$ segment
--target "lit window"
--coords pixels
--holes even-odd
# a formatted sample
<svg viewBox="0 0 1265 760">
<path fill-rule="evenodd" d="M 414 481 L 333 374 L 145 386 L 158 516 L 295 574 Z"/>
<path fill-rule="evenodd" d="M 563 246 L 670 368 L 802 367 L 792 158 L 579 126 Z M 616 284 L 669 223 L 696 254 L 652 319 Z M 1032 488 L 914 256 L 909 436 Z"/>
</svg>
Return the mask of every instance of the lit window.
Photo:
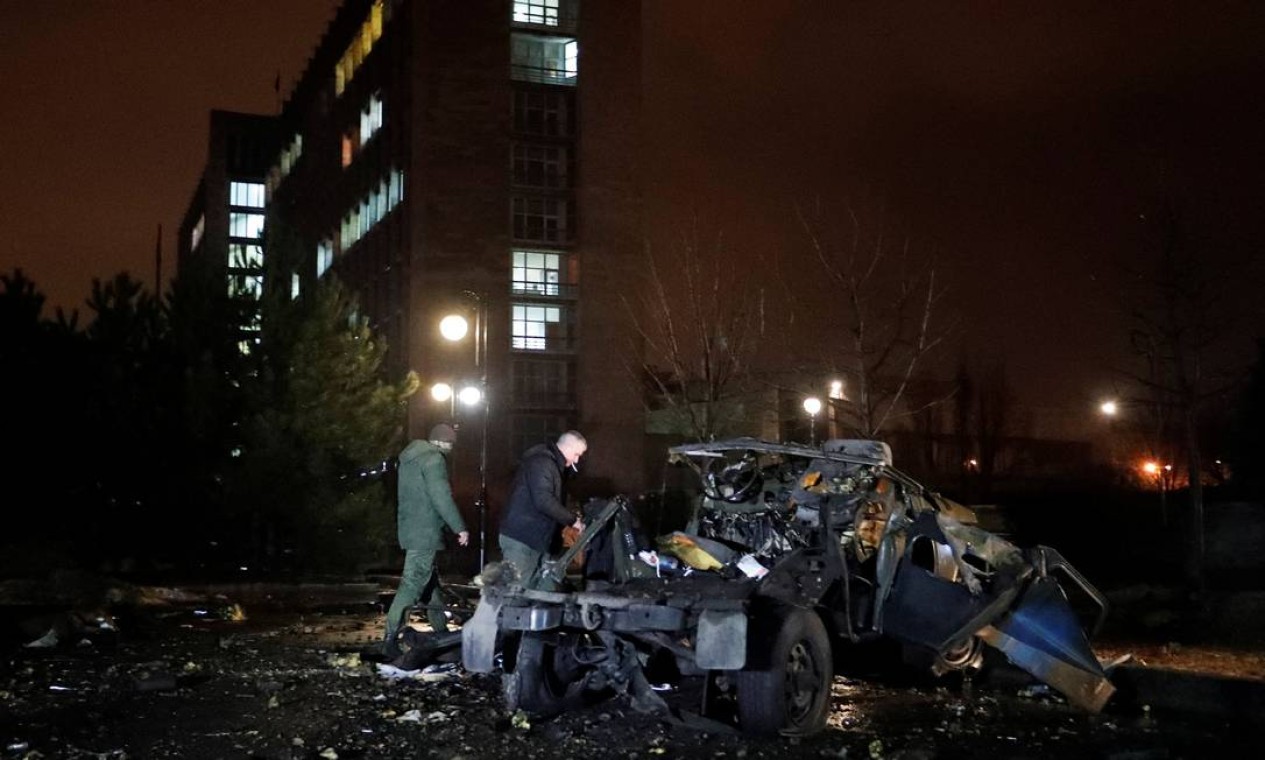
<svg viewBox="0 0 1265 760">
<path fill-rule="evenodd" d="M 568 152 L 566 147 L 517 143 L 513 146 L 512 157 L 512 170 L 514 182 L 520 185 L 553 189 L 568 187 Z"/>
<path fill-rule="evenodd" d="M 532 350 L 544 350 L 548 348 L 563 348 L 558 343 L 560 336 L 557 328 L 551 328 L 550 325 L 561 325 L 561 307 L 526 304 L 513 304 L 512 309 L 512 345 L 513 349 Z"/>
<path fill-rule="evenodd" d="M 511 38 L 512 78 L 517 80 L 552 84 L 575 85 L 578 72 L 578 44 L 575 39 L 514 33 Z"/>
<path fill-rule="evenodd" d="M 316 275 L 319 279 L 332 266 L 334 254 L 333 245 L 331 240 L 326 239 L 319 242 L 317 246 L 316 264 L 317 266 Z"/>
<path fill-rule="evenodd" d="M 401 171 L 393 170 L 385 177 L 357 203 L 353 206 L 342 220 L 339 233 L 339 250 L 345 252 L 362 238 L 402 200 L 404 179 Z"/>
<path fill-rule="evenodd" d="M 263 275 L 233 274 L 228 277 L 228 293 L 231 298 L 248 298 L 256 301 L 262 296 L 263 284 Z"/>
<path fill-rule="evenodd" d="M 205 229 L 205 215 L 201 215 L 198 219 L 190 233 L 190 250 L 197 249 L 204 235 Z"/>
<path fill-rule="evenodd" d="M 344 251 L 348 249 L 360 239 L 360 205 L 356 203 L 344 218 L 342 228 L 342 247 Z"/>
<path fill-rule="evenodd" d="M 402 171 L 398 170 L 392 170 L 390 177 L 390 183 L 388 201 L 388 206 L 394 208 L 404 197 L 404 175 Z"/>
<path fill-rule="evenodd" d="M 335 94 L 340 96 L 351 81 L 356 71 L 367 57 L 375 44 L 382 35 L 385 22 L 388 16 L 383 0 L 376 0 L 370 10 L 368 16 L 357 31 L 346 51 L 335 67 Z"/>
<path fill-rule="evenodd" d="M 269 174 L 269 191 L 274 190 L 292 169 L 302 152 L 302 134 L 295 134 L 289 145 L 284 148 L 279 156 L 278 163 Z"/>
<path fill-rule="evenodd" d="M 350 166 L 356 148 L 354 135 L 348 134 L 344 134 L 341 139 L 341 166 L 344 168 Z"/>
<path fill-rule="evenodd" d="M 359 144 L 364 145 L 383 125 L 384 114 L 382 101 L 380 95 L 376 93 L 370 97 L 365 109 L 360 113 L 359 136 Z"/>
<path fill-rule="evenodd" d="M 561 256 L 555 253 L 528 251 L 513 251 L 512 256 L 512 282 L 513 292 L 549 296 L 558 296 L 561 276 L 560 262 Z"/>
<path fill-rule="evenodd" d="M 301 281 L 299 275 L 296 273 L 291 275 L 291 300 L 298 300 L 301 294 Z"/>
<path fill-rule="evenodd" d="M 549 26 L 557 26 L 559 22 L 559 0 L 515 0 L 513 10 L 513 20 L 517 23 L 533 24 Z"/>
<path fill-rule="evenodd" d="M 229 245 L 229 254 L 228 267 L 238 269 L 258 269 L 263 267 L 263 253 L 262 246 L 257 244 L 248 244 L 234 243 Z"/>
<path fill-rule="evenodd" d="M 568 240 L 567 204 L 565 200 L 553 198 L 514 197 L 512 203 L 512 217 L 513 235 L 516 239 L 555 243 Z"/>
<path fill-rule="evenodd" d="M 235 182 L 230 182 L 230 205 L 238 207 L 264 208 L 265 190 L 263 183 Z"/>
<path fill-rule="evenodd" d="M 239 212 L 231 212 L 230 217 L 230 226 L 229 237 L 256 239 L 262 237 L 265 215 Z"/>
</svg>

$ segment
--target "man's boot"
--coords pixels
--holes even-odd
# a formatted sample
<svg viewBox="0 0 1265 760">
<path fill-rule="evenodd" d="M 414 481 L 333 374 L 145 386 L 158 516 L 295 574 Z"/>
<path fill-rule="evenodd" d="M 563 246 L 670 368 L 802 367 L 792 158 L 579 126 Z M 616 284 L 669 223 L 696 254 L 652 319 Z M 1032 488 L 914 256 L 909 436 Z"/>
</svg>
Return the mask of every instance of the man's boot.
<svg viewBox="0 0 1265 760">
<path fill-rule="evenodd" d="M 442 608 L 437 606 L 428 606 L 426 609 L 426 615 L 428 622 L 435 633 L 440 634 L 447 632 L 448 628 L 447 616 Z M 438 604 L 438 602 L 432 602 L 432 604 Z"/>
<path fill-rule="evenodd" d="M 382 640 L 366 647 L 361 652 L 361 660 L 376 662 L 392 662 L 400 658 L 403 653 L 398 642 L 398 628 L 388 623 L 385 634 Z"/>
<path fill-rule="evenodd" d="M 403 653 L 398 640 L 398 630 L 393 627 L 389 627 L 385 633 L 381 648 L 383 654 L 387 661 L 393 661 L 399 658 Z"/>
</svg>

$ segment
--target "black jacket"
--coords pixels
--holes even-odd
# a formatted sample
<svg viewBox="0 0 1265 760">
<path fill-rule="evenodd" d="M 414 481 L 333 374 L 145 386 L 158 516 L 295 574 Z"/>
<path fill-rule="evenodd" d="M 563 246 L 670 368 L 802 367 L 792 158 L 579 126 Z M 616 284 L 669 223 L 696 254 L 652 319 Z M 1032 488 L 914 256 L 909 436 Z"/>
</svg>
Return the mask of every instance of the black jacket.
<svg viewBox="0 0 1265 760">
<path fill-rule="evenodd" d="M 531 448 L 524 454 L 514 479 L 507 508 L 500 525 L 500 533 L 541 552 L 549 552 L 554 539 L 560 535 L 559 527 L 571 524 L 576 518 L 564 505 L 563 494 L 565 458 L 554 444 L 541 444 Z"/>
</svg>

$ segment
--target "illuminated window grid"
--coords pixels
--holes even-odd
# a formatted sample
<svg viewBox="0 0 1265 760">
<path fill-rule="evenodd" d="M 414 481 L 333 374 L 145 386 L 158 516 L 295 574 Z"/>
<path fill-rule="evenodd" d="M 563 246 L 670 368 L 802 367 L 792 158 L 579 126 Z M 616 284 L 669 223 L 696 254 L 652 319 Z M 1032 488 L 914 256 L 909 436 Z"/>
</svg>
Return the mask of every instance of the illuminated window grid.
<svg viewBox="0 0 1265 760">
<path fill-rule="evenodd" d="M 559 22 L 559 0 L 515 0 L 513 10 L 513 20 L 517 23 L 533 24 L 548 26 L 557 26 Z"/>
<path fill-rule="evenodd" d="M 562 255 L 555 253 L 515 250 L 512 254 L 512 285 L 513 293 L 555 297 L 560 295 L 561 267 Z"/>
<path fill-rule="evenodd" d="M 230 205 L 235 207 L 260 208 L 265 207 L 265 187 L 263 183 L 244 182 L 232 181 L 230 185 Z"/>
<path fill-rule="evenodd" d="M 368 16 L 359 29 L 345 52 L 335 67 L 335 94 L 341 95 L 354 76 L 357 70 L 367 57 L 375 44 L 382 36 L 383 28 L 388 15 L 383 0 L 376 0 L 371 8 Z"/>
<path fill-rule="evenodd" d="M 231 212 L 229 222 L 229 236 L 234 238 L 253 239 L 258 239 L 262 237 L 265 217 L 261 214 L 238 212 Z"/>
<path fill-rule="evenodd" d="M 518 350 L 543 351 L 550 348 L 563 348 L 556 345 L 550 346 L 549 325 L 560 325 L 562 321 L 562 307 L 531 304 L 512 304 L 512 348 Z"/>
</svg>

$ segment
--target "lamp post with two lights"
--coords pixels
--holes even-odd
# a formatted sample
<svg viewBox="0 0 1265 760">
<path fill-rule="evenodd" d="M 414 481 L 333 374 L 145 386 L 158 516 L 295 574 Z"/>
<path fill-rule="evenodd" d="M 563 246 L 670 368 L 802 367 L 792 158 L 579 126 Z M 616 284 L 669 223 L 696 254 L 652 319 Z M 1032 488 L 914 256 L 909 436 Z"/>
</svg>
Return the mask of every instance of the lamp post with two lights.
<svg viewBox="0 0 1265 760">
<path fill-rule="evenodd" d="M 482 406 L 479 466 L 480 483 L 476 504 L 479 527 L 478 560 L 480 572 L 486 564 L 487 494 L 487 453 L 489 410 L 487 340 L 488 319 L 487 314 L 487 301 L 484 295 L 468 290 L 461 294 L 474 305 L 474 321 L 473 338 L 476 369 L 481 373 L 477 385 L 467 385 L 455 393 L 455 399 L 468 407 Z M 464 314 L 454 313 L 441 318 L 439 328 L 442 338 L 452 342 L 461 342 L 470 332 L 470 322 Z M 454 396 L 452 387 L 439 382 L 432 389 L 432 394 L 438 401 L 452 400 Z M 435 391 L 441 384 L 447 387 L 446 399 L 440 399 Z"/>
</svg>

